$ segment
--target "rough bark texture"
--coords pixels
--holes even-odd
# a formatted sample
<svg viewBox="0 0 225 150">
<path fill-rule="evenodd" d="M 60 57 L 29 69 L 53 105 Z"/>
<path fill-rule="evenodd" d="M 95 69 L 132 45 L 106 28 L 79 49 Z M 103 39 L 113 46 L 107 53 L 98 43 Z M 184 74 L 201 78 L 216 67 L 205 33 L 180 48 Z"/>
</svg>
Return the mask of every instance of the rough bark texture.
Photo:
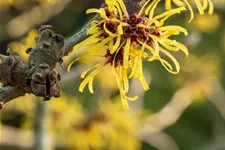
<svg viewBox="0 0 225 150">
<path fill-rule="evenodd" d="M 50 31 L 51 26 L 43 26 L 39 29 L 40 31 L 40 35 L 36 37 L 36 45 L 32 48 L 27 49 L 27 53 L 29 53 L 29 62 L 27 63 L 23 62 L 21 58 L 18 56 L 11 55 L 8 49 L 8 56 L 0 55 L 0 82 L 3 83 L 3 87 L 0 90 L 0 108 L 2 108 L 5 103 L 19 96 L 23 96 L 27 93 L 31 93 L 37 96 L 40 96 L 44 98 L 44 100 L 48 100 L 52 97 L 60 97 L 60 92 L 58 82 L 60 79 L 60 75 L 56 72 L 55 67 L 57 62 L 62 63 L 62 59 L 60 55 L 60 51 L 64 45 L 64 38 L 60 35 L 57 34 L 53 35 L 51 29 Z"/>
<path fill-rule="evenodd" d="M 37 96 L 43 97 L 45 101 L 46 100 L 50 100 L 51 97 L 60 97 L 60 90 L 58 84 L 59 79 L 60 81 L 60 76 L 55 69 L 56 63 L 62 63 L 63 61 L 62 57 L 68 55 L 72 50 L 73 46 L 79 43 L 87 38 L 87 31 L 90 26 L 90 21 L 100 19 L 100 15 L 95 15 L 82 29 L 65 42 L 63 36 L 56 34 L 54 36 L 51 30 L 51 26 L 47 25 L 43 26 L 39 29 L 40 35 L 36 37 L 36 45 L 33 47 L 26 50 L 29 55 L 29 62 L 27 63 L 23 62 L 21 58 L 10 54 L 10 51 L 8 51 L 8 55 L 6 56 L 0 54 L 0 82 L 3 83 L 3 87 L 0 90 L 0 108 L 2 108 L 5 103 L 18 97 L 23 96 L 27 93 L 31 93 Z M 126 6 L 129 13 L 137 12 L 140 8 L 139 0 L 123 0 Z M 104 7 L 104 3 L 103 5 L 100 7 Z"/>
</svg>

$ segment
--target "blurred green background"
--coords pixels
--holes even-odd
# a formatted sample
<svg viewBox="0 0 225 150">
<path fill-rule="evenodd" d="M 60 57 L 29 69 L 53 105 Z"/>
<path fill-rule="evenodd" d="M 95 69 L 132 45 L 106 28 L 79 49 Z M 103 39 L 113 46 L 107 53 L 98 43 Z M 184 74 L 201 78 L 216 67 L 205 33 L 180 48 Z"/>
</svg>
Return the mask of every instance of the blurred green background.
<svg viewBox="0 0 225 150">
<path fill-rule="evenodd" d="M 131 81 L 131 94 L 137 94 L 140 98 L 134 102 L 130 102 L 130 111 L 123 110 L 113 76 L 106 69 L 96 78 L 94 86 L 95 93 L 91 95 L 87 89 L 82 94 L 77 90 L 81 81 L 79 75 L 86 66 L 81 62 L 76 64 L 70 74 L 64 69 L 59 69 L 62 75 L 61 88 L 63 92 L 62 97 L 45 102 L 31 95 L 27 95 L 9 103 L 0 112 L 0 150 L 51 150 L 55 149 L 62 150 L 154 150 L 225 150 L 225 28 L 225 0 L 214 0 L 215 14 L 200 16 L 196 11 L 194 20 L 188 24 L 189 15 L 187 11 L 168 20 L 167 24 L 173 24 L 182 26 L 188 29 L 189 35 L 185 37 L 181 36 L 177 39 L 189 47 L 190 55 L 187 59 L 182 53 L 174 54 L 180 63 L 182 69 L 178 75 L 169 74 L 158 62 L 144 63 L 144 73 L 151 88 L 147 93 L 142 89 L 138 81 Z M 26 60 L 25 49 L 33 45 L 33 40 L 41 24 L 51 24 L 55 32 L 63 35 L 68 38 L 78 31 L 93 16 L 84 14 L 88 8 L 97 8 L 104 2 L 100 0 L 87 0 L 83 1 L 71 0 L 0 0 L 0 53 L 4 54 L 8 46 Z M 65 60 L 65 67 L 77 54 L 71 53 Z M 164 7 L 162 3 L 159 7 Z"/>
</svg>

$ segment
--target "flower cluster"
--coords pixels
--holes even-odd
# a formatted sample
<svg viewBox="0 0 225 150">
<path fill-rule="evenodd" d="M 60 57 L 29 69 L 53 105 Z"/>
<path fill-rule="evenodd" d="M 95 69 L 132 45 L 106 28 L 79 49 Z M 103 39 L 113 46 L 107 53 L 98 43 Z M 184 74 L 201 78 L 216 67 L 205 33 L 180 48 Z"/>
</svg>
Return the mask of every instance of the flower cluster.
<svg viewBox="0 0 225 150">
<path fill-rule="evenodd" d="M 116 97 L 112 103 L 108 98 L 107 101 L 101 99 L 101 103 L 99 105 L 100 109 L 85 116 L 81 119 L 74 120 L 70 119 L 72 122 L 72 130 L 70 127 L 68 144 L 74 149 L 83 150 L 88 150 L 92 149 L 101 150 L 107 149 L 108 150 L 114 150 L 118 149 L 125 150 L 135 150 L 140 149 L 141 144 L 135 136 L 136 131 L 139 124 L 142 120 L 140 118 L 141 114 L 134 112 L 129 114 L 123 111 L 119 102 Z"/>
<path fill-rule="evenodd" d="M 86 33 L 90 36 L 80 43 L 74 46 L 73 50 L 76 50 L 81 47 L 88 45 L 95 45 L 90 48 L 90 51 L 101 51 L 105 57 L 104 61 L 100 62 L 90 69 L 84 71 L 80 77 L 84 78 L 78 90 L 82 92 L 87 84 L 91 93 L 93 93 L 93 79 L 101 70 L 107 66 L 111 66 L 113 74 L 116 77 L 117 85 L 119 89 L 123 106 L 126 110 L 129 108 L 127 100 L 136 100 L 138 96 L 128 97 L 127 95 L 129 88 L 129 79 L 139 78 L 144 90 L 148 90 L 149 88 L 142 71 L 143 60 L 146 60 L 150 62 L 156 60 L 160 61 L 163 66 L 171 73 L 176 74 L 180 71 L 180 67 L 178 62 L 175 58 L 169 51 L 183 51 L 187 57 L 188 55 L 188 50 L 185 45 L 182 44 L 171 38 L 171 36 L 178 35 L 181 33 L 187 34 L 186 29 L 175 25 L 164 25 L 164 23 L 168 18 L 185 10 L 185 7 L 179 7 L 177 8 L 168 10 L 158 15 L 155 15 L 155 10 L 160 0 L 147 1 L 140 10 L 141 11 L 129 14 L 122 0 L 105 0 L 106 6 L 105 8 L 87 10 L 87 13 L 97 13 L 101 16 L 101 20 L 96 20 L 91 23 L 91 26 Z M 164 58 L 167 57 L 173 62 L 173 65 Z M 68 67 L 69 70 L 74 61 Z"/>
<path fill-rule="evenodd" d="M 194 16 L 194 12 L 192 7 L 191 5 L 192 1 L 195 3 L 200 15 L 203 15 L 206 10 L 208 9 L 208 14 L 212 14 L 214 9 L 213 4 L 211 0 L 165 0 L 165 6 L 167 10 L 173 9 L 172 8 L 172 3 L 176 5 L 177 6 L 181 7 L 183 6 L 187 6 L 190 11 L 191 16 L 190 17 L 189 22 L 191 22 L 192 21 Z"/>
</svg>

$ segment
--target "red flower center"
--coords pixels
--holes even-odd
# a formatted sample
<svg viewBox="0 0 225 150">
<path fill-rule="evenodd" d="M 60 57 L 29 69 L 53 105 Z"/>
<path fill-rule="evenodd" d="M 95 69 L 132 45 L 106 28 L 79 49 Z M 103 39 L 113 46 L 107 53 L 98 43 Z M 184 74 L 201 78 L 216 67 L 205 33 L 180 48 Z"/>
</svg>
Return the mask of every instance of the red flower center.
<svg viewBox="0 0 225 150">
<path fill-rule="evenodd" d="M 111 63 L 109 64 L 113 65 L 113 60 L 114 62 L 114 66 L 115 68 L 120 65 L 122 65 L 123 62 L 124 50 L 125 49 L 121 48 L 116 55 L 116 52 L 112 54 L 111 54 L 109 50 L 108 49 L 105 55 L 105 56 L 107 60 L 106 64 L 107 63 Z"/>
</svg>

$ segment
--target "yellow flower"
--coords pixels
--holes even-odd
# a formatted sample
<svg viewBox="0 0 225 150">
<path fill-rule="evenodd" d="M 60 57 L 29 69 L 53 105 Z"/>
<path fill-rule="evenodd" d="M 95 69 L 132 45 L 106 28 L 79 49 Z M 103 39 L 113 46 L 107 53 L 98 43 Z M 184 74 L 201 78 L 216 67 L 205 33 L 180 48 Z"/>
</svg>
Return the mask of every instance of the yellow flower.
<svg viewBox="0 0 225 150">
<path fill-rule="evenodd" d="M 198 10 L 200 15 L 203 15 L 206 10 L 208 9 L 208 14 L 212 14 L 214 10 L 214 8 L 213 4 L 211 0 L 165 0 L 165 6 L 167 10 L 173 9 L 172 8 L 172 3 L 176 5 L 177 6 L 181 7 L 182 6 L 187 6 L 190 11 L 190 16 L 191 14 L 189 21 L 190 23 L 191 21 L 192 19 L 193 21 L 194 13 L 194 12 L 190 3 L 194 2 Z"/>
<path fill-rule="evenodd" d="M 88 150 L 92 149 L 101 150 L 105 149 L 110 150 L 136 150 L 140 149 L 140 142 L 135 135 L 138 126 L 140 121 L 141 114 L 136 112 L 132 112 L 126 113 L 122 108 L 118 98 L 111 100 L 102 100 L 101 98 L 101 102 L 98 106 L 101 108 L 92 113 L 87 115 L 82 119 L 73 120 L 72 128 L 69 128 L 70 132 L 67 136 L 69 139 L 68 143 L 71 145 L 71 148 L 79 150 Z"/>
<path fill-rule="evenodd" d="M 202 16 L 200 15 L 196 15 L 196 17 L 195 19 L 192 23 L 192 24 L 196 29 L 201 31 L 205 33 L 211 33 L 216 31 L 220 27 L 222 19 L 220 19 L 220 16 L 218 14 L 214 13 L 211 15 L 206 15 Z M 212 23 L 209 23 L 210 22 Z"/>
<path fill-rule="evenodd" d="M 125 6 L 122 0 L 105 0 L 107 7 L 98 9 L 91 9 L 87 10 L 87 13 L 99 13 L 102 19 L 99 21 L 93 21 L 87 32 L 89 36 L 88 38 L 75 46 L 72 50 L 75 50 L 86 45 L 93 44 L 91 51 L 102 51 L 105 57 L 104 61 L 100 62 L 92 68 L 83 72 L 81 76 L 84 79 L 78 90 L 82 92 L 86 85 L 89 84 L 89 89 L 92 94 L 93 92 L 93 86 L 92 86 L 94 77 L 104 68 L 109 65 L 112 67 L 112 72 L 116 78 L 118 88 L 119 88 L 123 106 L 126 110 L 129 108 L 127 100 L 136 100 L 138 96 L 128 97 L 127 93 L 129 89 L 129 79 L 135 78 L 139 79 L 144 89 L 148 91 L 149 87 L 147 84 L 142 71 L 142 60 L 147 59 L 148 61 L 159 60 L 166 69 L 170 72 L 176 74 L 179 72 L 180 68 L 178 61 L 166 50 L 173 51 L 182 50 L 188 56 L 188 50 L 184 45 L 174 40 L 169 39 L 170 36 L 182 33 L 187 34 L 187 30 L 179 26 L 171 25 L 163 26 L 165 21 L 170 17 L 186 9 L 183 7 L 169 10 L 154 17 L 154 11 L 160 1 L 161 0 L 155 0 L 150 3 L 150 0 L 146 2 L 138 13 L 128 14 Z M 161 53 L 171 59 L 174 62 L 175 70 L 168 61 L 160 57 Z M 87 75 L 87 73 L 92 70 L 94 71 Z M 69 70 L 74 61 L 68 67 Z"/>
</svg>

